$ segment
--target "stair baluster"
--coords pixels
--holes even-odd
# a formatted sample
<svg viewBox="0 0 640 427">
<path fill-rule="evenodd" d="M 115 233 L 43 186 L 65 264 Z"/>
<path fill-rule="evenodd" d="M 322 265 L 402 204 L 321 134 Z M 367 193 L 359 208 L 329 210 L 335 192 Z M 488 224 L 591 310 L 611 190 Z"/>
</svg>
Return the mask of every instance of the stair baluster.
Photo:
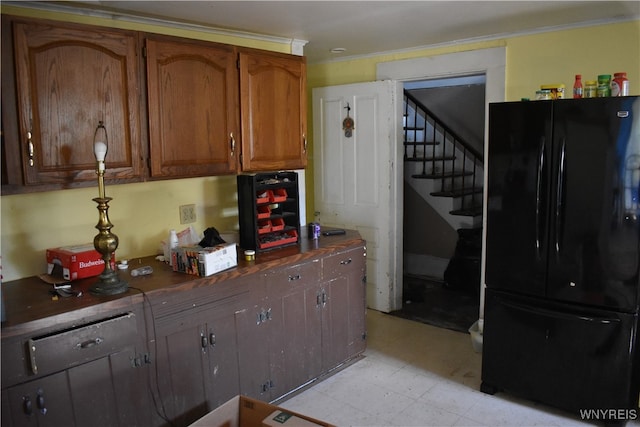
<svg viewBox="0 0 640 427">
<path fill-rule="evenodd" d="M 440 190 L 430 194 L 439 197 L 452 197 L 460 200 L 460 208 L 449 212 L 454 215 L 475 216 L 482 215 L 482 184 L 478 182 L 478 173 L 483 164 L 483 156 L 424 106 L 405 89 L 404 93 L 405 141 L 405 161 L 420 161 L 422 165 L 422 172 L 411 176 L 418 179 L 440 179 Z M 410 144 L 414 148 L 411 156 L 407 150 Z M 427 146 L 431 146 L 430 156 L 427 155 Z M 439 155 L 436 147 L 441 147 Z M 447 161 L 452 165 L 447 168 Z M 419 126 L 423 121 L 424 127 Z M 422 138 L 418 137 L 420 131 Z"/>
</svg>

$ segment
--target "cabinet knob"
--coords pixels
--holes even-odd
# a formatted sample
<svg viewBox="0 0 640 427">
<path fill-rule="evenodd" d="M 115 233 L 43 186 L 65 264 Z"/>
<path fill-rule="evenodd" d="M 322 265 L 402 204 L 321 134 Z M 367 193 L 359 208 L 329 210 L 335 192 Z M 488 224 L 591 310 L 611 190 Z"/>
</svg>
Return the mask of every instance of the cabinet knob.
<svg viewBox="0 0 640 427">
<path fill-rule="evenodd" d="M 289 275 L 288 277 L 288 281 L 292 281 L 299 280 L 301 279 L 301 275 L 297 274 L 295 275 Z"/>
<path fill-rule="evenodd" d="M 340 261 L 340 264 L 343 265 L 347 265 L 351 263 L 352 261 L 352 259 L 350 258 L 346 259 L 348 260 L 344 260 Z"/>
<path fill-rule="evenodd" d="M 214 346 L 216 345 L 216 335 L 214 333 L 210 333 L 209 338 L 209 345 L 213 347 Z"/>
</svg>

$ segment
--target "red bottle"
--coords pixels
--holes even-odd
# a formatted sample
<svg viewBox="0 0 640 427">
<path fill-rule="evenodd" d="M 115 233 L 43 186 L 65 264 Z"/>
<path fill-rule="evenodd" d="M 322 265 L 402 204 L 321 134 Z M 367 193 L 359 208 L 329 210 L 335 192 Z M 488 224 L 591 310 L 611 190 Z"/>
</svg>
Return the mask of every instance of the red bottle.
<svg viewBox="0 0 640 427">
<path fill-rule="evenodd" d="M 580 74 L 576 74 L 578 75 L 575 75 L 575 82 L 573 88 L 573 98 L 582 98 L 583 96 L 583 87 Z"/>
</svg>

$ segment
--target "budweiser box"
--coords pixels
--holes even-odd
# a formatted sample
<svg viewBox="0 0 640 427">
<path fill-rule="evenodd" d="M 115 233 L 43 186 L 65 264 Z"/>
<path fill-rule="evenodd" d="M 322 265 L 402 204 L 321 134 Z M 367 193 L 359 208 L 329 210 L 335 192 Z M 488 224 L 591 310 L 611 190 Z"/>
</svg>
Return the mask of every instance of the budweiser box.
<svg viewBox="0 0 640 427">
<path fill-rule="evenodd" d="M 185 247 L 179 247 L 172 250 L 172 265 L 174 271 L 201 276 L 209 276 L 237 265 L 237 252 L 235 243 L 225 243 L 210 247 L 203 248 L 199 246 Z"/>
<path fill-rule="evenodd" d="M 93 244 L 87 244 L 83 245 L 78 245 L 47 249 L 46 256 L 48 266 L 47 270 L 48 274 L 52 274 L 55 264 L 62 265 L 62 270 L 63 278 L 70 281 L 100 275 L 104 269 L 104 262 L 100 253 L 95 250 Z M 115 254 L 112 254 L 111 267 L 115 269 Z"/>
</svg>

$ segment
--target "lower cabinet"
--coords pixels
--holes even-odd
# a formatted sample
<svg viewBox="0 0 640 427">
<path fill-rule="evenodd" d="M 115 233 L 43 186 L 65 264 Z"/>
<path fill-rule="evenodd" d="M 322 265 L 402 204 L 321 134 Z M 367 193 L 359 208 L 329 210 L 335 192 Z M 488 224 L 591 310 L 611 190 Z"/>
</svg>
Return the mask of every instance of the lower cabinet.
<svg viewBox="0 0 640 427">
<path fill-rule="evenodd" d="M 63 426 L 67 427 L 100 426 L 148 426 L 148 413 L 139 409 L 148 405 L 146 395 L 140 385 L 145 383 L 144 369 L 140 369 L 139 354 L 136 350 L 136 319 L 132 312 L 104 320 L 76 327 L 60 332 L 29 338 L 24 345 L 27 378 L 34 377 L 34 379 L 4 388 L 2 392 L 2 426 Z M 3 377 L 3 388 L 7 383 Z"/>
<path fill-rule="evenodd" d="M 326 371 L 364 351 L 366 347 L 366 250 L 363 246 L 355 249 L 347 250 L 322 259 L 323 281 L 321 289 L 322 299 L 322 370 Z"/>
<path fill-rule="evenodd" d="M 321 259 L 316 259 L 268 272 L 261 279 L 265 282 L 259 284 L 260 293 L 255 292 L 253 301 L 249 306 L 236 312 L 240 373 L 240 390 L 242 394 L 265 401 L 274 401 L 363 352 L 366 346 L 365 255 L 364 246 Z"/>
<path fill-rule="evenodd" d="M 209 283 L 195 279 L 182 282 L 183 289 L 151 294 L 141 303 L 124 312 L 106 314 L 80 325 L 61 325 L 57 331 L 51 328 L 34 335 L 2 337 L 2 405 L 1 418 L 3 426 L 63 426 L 67 427 L 102 426 L 187 426 L 238 394 L 273 402 L 364 352 L 366 343 L 365 306 L 365 247 L 355 245 L 343 250 L 260 269 L 225 280 Z"/>
<path fill-rule="evenodd" d="M 237 303 L 244 297 L 240 295 L 161 317 L 155 320 L 156 337 L 155 342 L 156 364 L 151 368 L 152 384 L 157 384 L 151 391 L 154 402 L 158 402 L 155 408 L 157 419 L 154 425 L 163 425 L 162 421 L 170 421 L 172 425 L 181 426 L 190 424 L 239 393 L 239 377 L 237 357 L 238 350 L 234 314 Z"/>
</svg>

